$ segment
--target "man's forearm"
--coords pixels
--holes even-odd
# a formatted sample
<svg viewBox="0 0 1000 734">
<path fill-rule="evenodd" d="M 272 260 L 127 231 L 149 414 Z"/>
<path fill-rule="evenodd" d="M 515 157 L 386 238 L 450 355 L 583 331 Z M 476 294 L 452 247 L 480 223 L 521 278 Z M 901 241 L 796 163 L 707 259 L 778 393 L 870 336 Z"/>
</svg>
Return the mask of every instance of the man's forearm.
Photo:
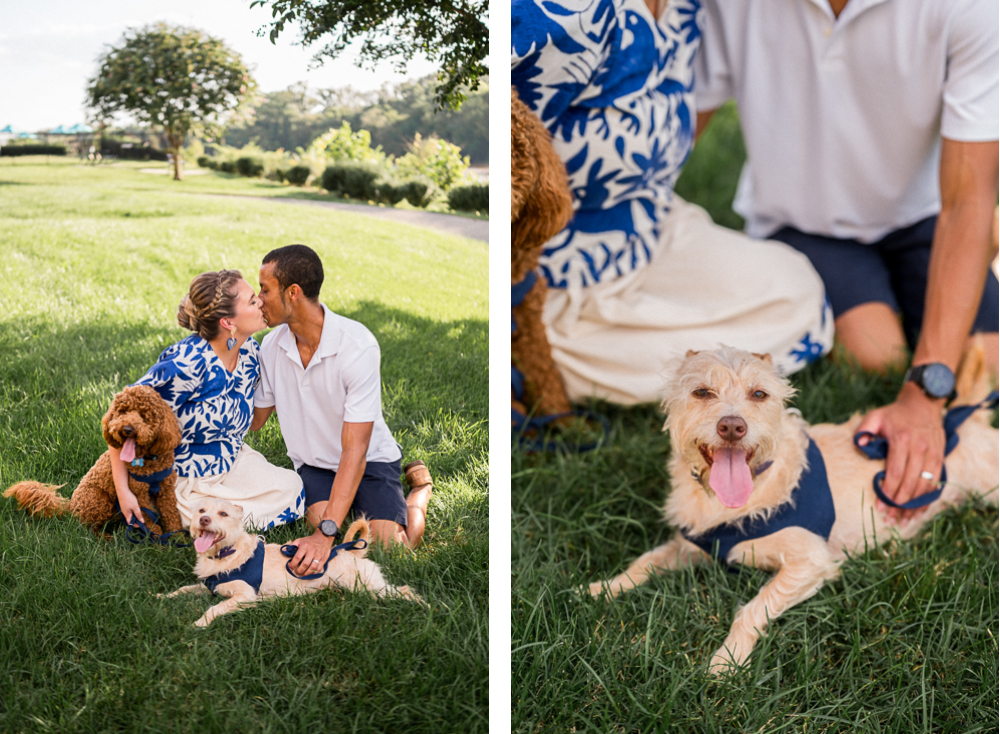
<svg viewBox="0 0 1000 734">
<path fill-rule="evenodd" d="M 330 519 L 337 523 L 338 527 L 342 528 L 344 520 L 352 505 L 366 467 L 366 452 L 345 451 L 341 458 L 331 490 L 331 495 L 321 519 Z"/>
<path fill-rule="evenodd" d="M 955 371 L 978 309 L 991 257 L 991 225 L 997 194 L 997 142 L 971 143 L 943 139 L 941 154 L 940 179 L 942 205 L 935 232 L 929 268 L 924 314 L 920 337 L 914 353 L 914 364 L 942 362 Z"/>
<path fill-rule="evenodd" d="M 941 362 L 956 370 L 978 309 L 990 261 L 990 230 L 993 208 L 992 201 L 967 200 L 942 211 L 939 216 L 930 263 L 924 317 L 920 337 L 914 353 L 914 364 Z"/>
</svg>

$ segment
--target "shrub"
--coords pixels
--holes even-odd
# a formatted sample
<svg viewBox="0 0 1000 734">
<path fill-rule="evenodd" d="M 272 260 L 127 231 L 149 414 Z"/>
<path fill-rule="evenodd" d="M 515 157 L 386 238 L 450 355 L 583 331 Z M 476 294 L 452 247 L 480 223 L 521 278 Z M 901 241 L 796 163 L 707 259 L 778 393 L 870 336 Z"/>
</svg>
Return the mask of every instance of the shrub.
<svg viewBox="0 0 1000 734">
<path fill-rule="evenodd" d="M 467 186 L 462 186 L 451 189 L 447 194 L 447 200 L 450 208 L 457 211 L 488 212 L 489 202 L 489 188 L 488 184 L 483 185 L 476 184 Z"/>
<path fill-rule="evenodd" d="M 429 194 L 430 186 L 422 181 L 411 180 L 405 183 L 402 187 L 405 197 L 411 205 L 422 208 L 426 208 L 429 204 L 432 198 L 432 194 Z"/>
<path fill-rule="evenodd" d="M 211 158 L 205 155 L 197 157 L 197 163 L 199 167 L 204 168 L 211 168 Z"/>
<path fill-rule="evenodd" d="M 321 178 L 321 184 L 322 188 L 333 194 L 338 195 L 343 191 L 346 172 L 346 167 L 342 165 L 333 165 L 326 168 L 323 172 Z"/>
<path fill-rule="evenodd" d="M 284 171 L 284 178 L 291 184 L 302 186 L 305 185 L 311 174 L 311 170 L 309 166 L 303 165 L 298 165 Z"/>
<path fill-rule="evenodd" d="M 387 181 L 378 181 L 376 184 L 376 201 L 393 206 L 403 200 L 406 193 L 404 185 L 395 185 Z"/>
<path fill-rule="evenodd" d="M 261 177 L 264 172 L 264 163 L 262 159 L 254 157 L 244 156 L 236 160 L 236 170 L 241 176 L 250 177 Z"/>
<path fill-rule="evenodd" d="M 469 158 L 462 156 L 458 146 L 433 136 L 425 139 L 418 132 L 409 148 L 409 152 L 396 161 L 398 175 L 405 179 L 411 179 L 417 176 L 425 176 L 435 185 L 445 190 L 472 182 L 468 173 Z"/>
<path fill-rule="evenodd" d="M 362 200 L 372 200 L 377 198 L 376 181 L 379 175 L 377 171 L 361 166 L 345 166 L 345 172 L 342 192 L 352 198 Z"/>
<path fill-rule="evenodd" d="M 236 173 L 236 165 L 235 161 L 229 160 L 224 160 L 219 163 L 219 170 L 226 173 Z"/>
<path fill-rule="evenodd" d="M 13 157 L 31 155 L 51 155 L 62 156 L 66 155 L 67 150 L 65 146 L 58 145 L 17 144 L 13 145 L 0 147 L 0 156 Z"/>
</svg>

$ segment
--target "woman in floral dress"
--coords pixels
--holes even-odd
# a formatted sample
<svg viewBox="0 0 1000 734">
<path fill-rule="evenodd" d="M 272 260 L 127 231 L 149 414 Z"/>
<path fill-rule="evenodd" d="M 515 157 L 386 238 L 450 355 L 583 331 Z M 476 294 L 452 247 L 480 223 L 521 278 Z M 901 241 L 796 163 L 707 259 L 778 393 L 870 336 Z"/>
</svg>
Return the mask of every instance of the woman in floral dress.
<svg viewBox="0 0 1000 734">
<path fill-rule="evenodd" d="M 156 363 L 134 384 L 151 386 L 171 406 L 182 428 L 182 442 L 175 453 L 177 503 L 184 526 L 188 526 L 204 498 L 224 499 L 243 506 L 248 527 L 264 530 L 293 521 L 303 515 L 305 498 L 301 480 L 293 470 L 271 466 L 263 456 L 243 442 L 252 422 L 254 391 L 260 380 L 259 345 L 251 336 L 265 327 L 258 297 L 239 271 L 225 270 L 197 275 L 179 306 L 177 323 L 194 333 L 164 350 Z M 128 467 L 119 450 L 109 446 L 119 503 L 126 520 L 141 515 L 137 500 L 128 487 Z"/>
<path fill-rule="evenodd" d="M 834 329 L 821 281 L 806 258 L 781 243 L 753 241 L 739 233 L 714 225 L 704 210 L 679 198 L 672 189 L 694 142 L 696 120 L 692 63 L 700 45 L 699 0 L 512 0 L 512 85 L 552 134 L 554 148 L 567 166 L 576 214 L 565 229 L 546 244 L 539 270 L 550 286 L 544 316 L 552 351 L 572 400 L 594 396 L 625 404 L 657 400 L 668 361 L 691 349 L 700 350 L 724 344 L 771 354 L 781 371 L 790 373 L 830 350 Z"/>
</svg>

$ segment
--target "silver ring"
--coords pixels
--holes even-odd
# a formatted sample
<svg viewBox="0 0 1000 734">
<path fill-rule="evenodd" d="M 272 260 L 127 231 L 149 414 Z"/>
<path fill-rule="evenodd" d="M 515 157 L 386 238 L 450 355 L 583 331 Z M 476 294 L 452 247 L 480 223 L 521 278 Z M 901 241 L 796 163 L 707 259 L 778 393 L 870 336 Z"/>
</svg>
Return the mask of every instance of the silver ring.
<svg viewBox="0 0 1000 734">
<path fill-rule="evenodd" d="M 932 481 L 935 479 L 934 475 L 928 471 L 922 471 L 920 475 L 924 480 Z"/>
<path fill-rule="evenodd" d="M 319 564 L 319 562 L 318 560 L 314 560 L 313 559 L 312 564 Z"/>
</svg>

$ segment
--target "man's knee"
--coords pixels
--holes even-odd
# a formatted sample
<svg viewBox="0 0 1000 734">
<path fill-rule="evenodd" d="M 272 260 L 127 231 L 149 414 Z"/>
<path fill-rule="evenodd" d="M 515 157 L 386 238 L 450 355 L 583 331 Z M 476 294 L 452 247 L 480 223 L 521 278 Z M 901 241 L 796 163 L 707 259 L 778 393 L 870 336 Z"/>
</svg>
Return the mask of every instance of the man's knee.
<svg viewBox="0 0 1000 734">
<path fill-rule="evenodd" d="M 906 343 L 899 317 L 888 304 L 880 302 L 868 302 L 850 309 L 835 320 L 836 339 L 842 357 L 866 370 L 884 372 L 894 369 L 902 369 L 907 358 Z"/>
</svg>

